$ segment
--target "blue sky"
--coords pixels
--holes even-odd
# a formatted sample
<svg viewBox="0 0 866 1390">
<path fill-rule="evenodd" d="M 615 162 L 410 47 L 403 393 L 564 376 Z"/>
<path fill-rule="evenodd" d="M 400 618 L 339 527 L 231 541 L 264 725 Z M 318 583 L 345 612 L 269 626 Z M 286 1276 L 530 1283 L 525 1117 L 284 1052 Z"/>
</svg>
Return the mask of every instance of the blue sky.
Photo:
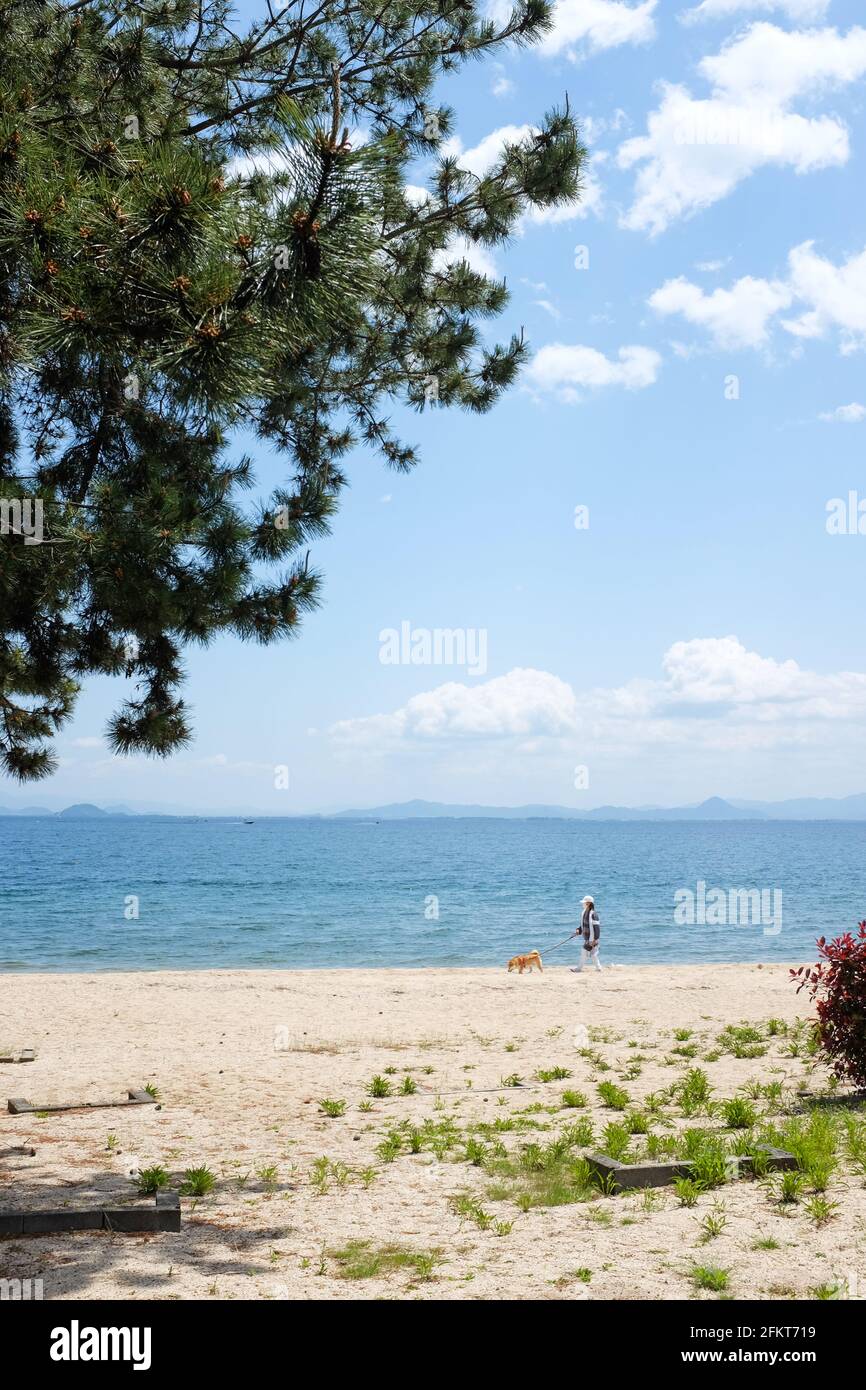
<svg viewBox="0 0 866 1390">
<path fill-rule="evenodd" d="M 0 788 L 0 803 L 58 805 L 73 800 L 211 808 L 258 807 L 280 815 L 419 797 L 461 802 L 678 803 L 710 796 L 842 795 L 866 789 L 866 651 L 862 601 L 866 535 L 827 533 L 828 502 L 866 491 L 866 219 L 866 29 L 860 0 L 703 0 L 703 4 L 561 0 L 554 32 L 542 47 L 473 66 L 441 89 L 458 114 L 452 148 L 478 173 L 502 142 L 568 93 L 592 153 L 583 204 L 558 220 L 526 221 L 518 238 L 483 258 L 513 294 L 490 338 L 525 327 L 533 358 L 519 386 L 485 418 L 432 409 L 402 422 L 423 456 L 415 473 L 397 477 L 359 450 L 333 534 L 312 556 L 325 575 L 324 604 L 295 643 L 263 650 L 227 640 L 187 657 L 197 742 L 170 762 L 111 758 L 100 741 L 106 718 L 124 693 L 121 682 L 92 682 L 58 745 L 62 767 L 46 784 Z M 464 664 L 383 664 L 381 633 L 405 623 L 432 642 L 437 628 L 485 635 L 486 668 L 472 675 Z M 253 441 L 261 484 L 275 482 L 279 467 Z M 575 527 L 575 507 L 588 507 L 588 528 Z"/>
</svg>

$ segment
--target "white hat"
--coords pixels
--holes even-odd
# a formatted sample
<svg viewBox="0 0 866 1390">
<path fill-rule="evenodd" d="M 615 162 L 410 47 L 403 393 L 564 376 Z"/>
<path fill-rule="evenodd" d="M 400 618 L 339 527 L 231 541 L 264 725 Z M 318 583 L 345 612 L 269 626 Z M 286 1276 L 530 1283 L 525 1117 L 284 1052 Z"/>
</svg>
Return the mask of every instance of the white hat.
<svg viewBox="0 0 866 1390">
<path fill-rule="evenodd" d="M 583 904 L 590 903 L 594 903 L 594 899 L 591 895 L 587 895 L 581 900 Z"/>
</svg>

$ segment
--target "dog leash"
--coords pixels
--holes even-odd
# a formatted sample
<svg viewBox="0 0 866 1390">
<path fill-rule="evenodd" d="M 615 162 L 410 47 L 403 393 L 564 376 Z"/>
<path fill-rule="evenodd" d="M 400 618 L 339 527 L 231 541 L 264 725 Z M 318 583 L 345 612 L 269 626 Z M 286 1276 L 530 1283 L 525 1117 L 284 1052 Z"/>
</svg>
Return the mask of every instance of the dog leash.
<svg viewBox="0 0 866 1390">
<path fill-rule="evenodd" d="M 580 933 L 577 931 L 572 933 L 562 941 L 551 947 L 545 947 L 544 950 L 545 954 L 549 954 L 553 950 L 558 949 L 569 941 L 575 938 Z"/>
</svg>

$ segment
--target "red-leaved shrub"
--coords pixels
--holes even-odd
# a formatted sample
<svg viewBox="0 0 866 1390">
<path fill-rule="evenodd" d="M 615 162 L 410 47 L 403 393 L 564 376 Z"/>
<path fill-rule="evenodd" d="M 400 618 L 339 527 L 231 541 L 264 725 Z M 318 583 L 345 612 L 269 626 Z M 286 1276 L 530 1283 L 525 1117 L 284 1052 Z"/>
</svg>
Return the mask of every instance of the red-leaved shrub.
<svg viewBox="0 0 866 1390">
<path fill-rule="evenodd" d="M 814 966 L 803 966 L 790 972 L 799 982 L 798 991 L 805 987 L 816 1004 L 818 1017 L 817 1032 L 820 1044 L 828 1055 L 831 1068 L 839 1079 L 861 1087 L 866 1086 L 866 921 L 860 921 L 856 938 L 848 932 L 828 942 L 824 936 L 817 941 L 821 962 Z"/>
</svg>

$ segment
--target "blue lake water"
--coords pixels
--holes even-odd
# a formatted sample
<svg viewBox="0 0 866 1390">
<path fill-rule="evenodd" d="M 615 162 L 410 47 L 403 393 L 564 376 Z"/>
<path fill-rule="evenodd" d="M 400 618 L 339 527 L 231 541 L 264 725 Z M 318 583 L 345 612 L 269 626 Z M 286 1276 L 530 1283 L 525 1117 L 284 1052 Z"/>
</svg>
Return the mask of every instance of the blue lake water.
<svg viewBox="0 0 866 1390">
<path fill-rule="evenodd" d="M 594 893 L 603 927 L 602 959 L 610 963 L 805 960 L 814 958 L 815 937 L 851 929 L 866 913 L 866 823 L 586 823 L 551 820 L 417 820 L 372 822 L 299 820 L 163 820 L 152 818 L 69 820 L 2 817 L 0 821 L 0 970 L 50 970 L 499 965 L 517 951 L 549 948 L 576 926 L 582 894 Z M 771 912 L 755 924 L 743 909 L 715 922 L 710 907 L 693 926 L 675 922 L 676 892 L 696 889 L 700 880 L 710 889 L 763 889 L 768 910 L 781 893 L 781 927 Z M 564 962 L 576 949 L 571 945 L 550 956 L 550 964 Z"/>
</svg>

